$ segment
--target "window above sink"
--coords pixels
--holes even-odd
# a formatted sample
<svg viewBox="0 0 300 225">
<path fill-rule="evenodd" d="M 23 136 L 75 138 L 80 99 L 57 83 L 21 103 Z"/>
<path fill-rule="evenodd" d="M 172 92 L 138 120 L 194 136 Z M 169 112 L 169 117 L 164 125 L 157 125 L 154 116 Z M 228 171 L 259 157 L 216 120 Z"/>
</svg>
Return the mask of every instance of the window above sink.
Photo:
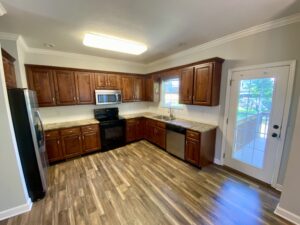
<svg viewBox="0 0 300 225">
<path fill-rule="evenodd" d="M 184 107 L 180 104 L 179 103 L 179 84 L 180 80 L 179 77 L 173 77 L 171 78 L 170 78 L 162 80 L 161 91 L 161 101 L 160 103 L 161 107 L 170 108 L 182 109 Z"/>
</svg>

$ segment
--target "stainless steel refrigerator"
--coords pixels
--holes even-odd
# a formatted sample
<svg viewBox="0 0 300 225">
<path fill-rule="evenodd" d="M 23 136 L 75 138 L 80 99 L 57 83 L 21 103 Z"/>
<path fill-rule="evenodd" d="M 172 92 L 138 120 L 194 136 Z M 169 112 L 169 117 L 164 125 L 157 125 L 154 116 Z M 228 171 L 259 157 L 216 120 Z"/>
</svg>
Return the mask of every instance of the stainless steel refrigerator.
<svg viewBox="0 0 300 225">
<path fill-rule="evenodd" d="M 27 188 L 30 197 L 33 202 L 44 197 L 47 189 L 47 170 L 48 162 L 46 153 L 44 132 L 42 122 L 39 113 L 37 100 L 35 92 L 27 89 L 9 89 L 8 92 L 9 101 L 15 134 L 17 142 L 19 154 Z"/>
</svg>

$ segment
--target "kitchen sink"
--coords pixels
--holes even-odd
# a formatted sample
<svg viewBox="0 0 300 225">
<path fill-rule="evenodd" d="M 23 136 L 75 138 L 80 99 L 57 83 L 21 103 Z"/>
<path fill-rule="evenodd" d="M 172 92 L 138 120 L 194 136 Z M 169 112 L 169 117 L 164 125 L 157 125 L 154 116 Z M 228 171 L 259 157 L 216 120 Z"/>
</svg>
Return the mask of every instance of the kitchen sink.
<svg viewBox="0 0 300 225">
<path fill-rule="evenodd" d="M 162 120 L 167 121 L 175 120 L 175 118 L 172 118 L 168 116 L 160 115 L 156 115 L 158 116 L 154 116 L 153 118 Z"/>
</svg>

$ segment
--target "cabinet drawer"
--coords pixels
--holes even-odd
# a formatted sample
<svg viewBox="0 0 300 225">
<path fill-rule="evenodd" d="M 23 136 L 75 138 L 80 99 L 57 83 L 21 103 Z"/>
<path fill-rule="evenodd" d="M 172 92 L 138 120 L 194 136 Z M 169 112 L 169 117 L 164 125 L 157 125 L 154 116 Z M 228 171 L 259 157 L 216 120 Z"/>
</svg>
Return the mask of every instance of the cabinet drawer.
<svg viewBox="0 0 300 225">
<path fill-rule="evenodd" d="M 92 125 L 82 126 L 81 129 L 83 133 L 92 132 L 98 132 L 99 128 L 99 125 L 97 124 Z"/>
<path fill-rule="evenodd" d="M 166 124 L 162 122 L 156 121 L 156 124 L 155 124 L 157 127 L 164 128 L 166 127 Z"/>
<path fill-rule="evenodd" d="M 60 137 L 59 136 L 59 131 L 57 130 L 52 130 L 50 131 L 46 131 L 45 133 L 46 139 L 52 139 Z"/>
<path fill-rule="evenodd" d="M 80 135 L 81 131 L 80 133 L 80 128 L 78 127 L 74 127 L 76 128 L 71 128 L 63 129 L 61 130 L 61 134 L 62 136 L 75 135 Z"/>
<path fill-rule="evenodd" d="M 188 137 L 186 138 L 191 138 L 197 140 L 199 140 L 199 133 L 195 131 L 187 130 L 186 136 Z"/>
</svg>

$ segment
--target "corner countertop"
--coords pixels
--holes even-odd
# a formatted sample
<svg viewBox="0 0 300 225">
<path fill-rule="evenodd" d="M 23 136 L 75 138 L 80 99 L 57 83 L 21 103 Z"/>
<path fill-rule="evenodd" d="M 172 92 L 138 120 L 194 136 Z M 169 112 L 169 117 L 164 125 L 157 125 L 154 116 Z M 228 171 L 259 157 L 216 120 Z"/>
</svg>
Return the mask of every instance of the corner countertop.
<svg viewBox="0 0 300 225">
<path fill-rule="evenodd" d="M 76 127 L 80 126 L 96 124 L 99 124 L 99 121 L 95 119 L 86 119 L 84 120 L 80 120 L 64 122 L 56 123 L 51 123 L 43 124 L 44 128 L 44 131 L 54 130 L 64 128 Z"/>
<path fill-rule="evenodd" d="M 120 115 L 126 119 L 130 119 L 142 117 L 148 118 L 166 123 L 171 124 L 177 125 L 185 128 L 191 130 L 199 132 L 206 132 L 217 128 L 218 126 L 194 121 L 177 118 L 175 120 L 167 121 L 155 118 L 155 116 L 158 116 L 159 114 L 147 112 L 143 112 L 145 113 L 140 113 L 130 114 Z"/>
</svg>

